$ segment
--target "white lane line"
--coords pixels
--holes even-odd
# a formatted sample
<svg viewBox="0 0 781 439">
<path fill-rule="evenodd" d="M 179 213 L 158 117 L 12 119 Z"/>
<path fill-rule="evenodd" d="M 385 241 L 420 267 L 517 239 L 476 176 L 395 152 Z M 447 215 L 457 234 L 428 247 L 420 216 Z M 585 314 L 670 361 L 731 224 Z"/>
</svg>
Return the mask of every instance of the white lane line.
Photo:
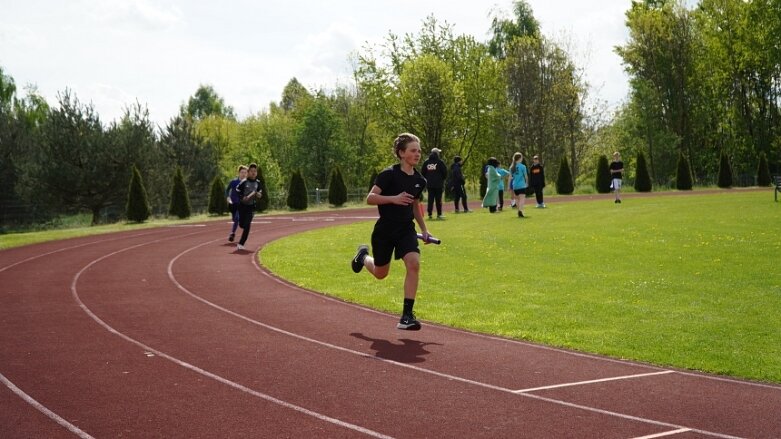
<svg viewBox="0 0 781 439">
<path fill-rule="evenodd" d="M 634 439 L 653 439 L 668 436 L 674 435 L 691 431 L 690 429 L 683 428 L 681 429 L 665 432 L 639 437 L 631 438 Z"/>
<path fill-rule="evenodd" d="M 395 366 L 409 369 L 451 380 L 524 397 L 582 410 L 649 424 L 678 429 L 687 429 L 685 426 L 649 419 L 577 404 L 527 393 L 517 393 L 511 389 L 440 372 L 388 359 L 378 357 L 362 352 L 314 339 L 266 324 L 213 303 L 193 293 L 178 282 L 173 274 L 172 268 L 175 262 L 182 256 L 194 250 L 209 244 L 214 241 L 208 241 L 185 250 L 170 261 L 168 267 L 168 275 L 172 282 L 184 293 L 209 306 L 254 325 L 262 327 L 278 333 L 325 347 L 378 361 L 384 362 Z M 691 428 L 690 431 L 724 439 L 743 439 L 739 437 Z M 664 371 L 668 373 L 673 371 Z"/>
<path fill-rule="evenodd" d="M 93 437 L 61 417 L 41 404 L 33 398 L 16 386 L 1 373 L 0 374 L 0 381 L 13 392 L 27 403 L 32 406 L 55 422 L 81 438 L 86 439 L 92 439 Z"/>
<path fill-rule="evenodd" d="M 621 376 L 599 379 L 584 381 L 559 384 L 525 389 L 513 391 L 516 393 L 523 393 L 544 390 L 566 387 L 584 385 L 619 380 L 631 379 L 652 376 L 674 373 L 671 369 L 666 371 Z"/>
<path fill-rule="evenodd" d="M 71 286 L 72 296 L 76 302 L 88 316 L 109 332 L 127 341 L 140 347 L 146 352 L 151 352 L 180 366 L 236 389 L 254 396 L 320 420 L 374 437 L 385 439 L 394 439 L 390 436 L 384 435 L 375 431 L 334 418 L 276 398 L 264 393 L 254 390 L 188 363 L 149 346 L 117 330 L 102 320 L 87 307 L 81 300 L 78 294 L 77 287 L 78 280 L 84 272 L 97 263 L 117 254 L 146 245 L 170 239 L 186 237 L 193 234 L 188 234 L 160 240 L 153 241 L 128 247 L 105 255 L 91 262 L 80 270 L 74 277 Z M 223 240 L 219 238 L 208 242 L 203 245 Z"/>
</svg>

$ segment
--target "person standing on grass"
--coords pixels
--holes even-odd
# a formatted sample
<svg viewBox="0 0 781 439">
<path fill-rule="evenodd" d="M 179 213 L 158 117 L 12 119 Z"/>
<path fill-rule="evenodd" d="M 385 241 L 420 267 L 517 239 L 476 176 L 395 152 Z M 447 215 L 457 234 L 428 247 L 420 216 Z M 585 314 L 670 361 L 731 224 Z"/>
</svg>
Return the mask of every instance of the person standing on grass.
<svg viewBox="0 0 781 439">
<path fill-rule="evenodd" d="M 427 181 L 428 201 L 427 206 L 428 220 L 432 219 L 433 207 L 436 203 L 437 219 L 442 219 L 442 198 L 444 186 L 447 175 L 447 165 L 440 159 L 441 150 L 437 148 L 433 148 L 428 159 L 423 164 L 421 168 L 421 174 Z"/>
<path fill-rule="evenodd" d="M 243 229 L 241 237 L 236 250 L 243 250 L 249 235 L 255 209 L 256 200 L 262 197 L 262 192 L 257 176 L 257 164 L 253 163 L 248 166 L 247 178 L 239 183 L 235 189 L 239 197 L 238 213 L 239 219 L 239 226 Z"/>
<path fill-rule="evenodd" d="M 523 154 L 517 151 L 513 156 L 513 163 L 511 168 L 513 192 L 515 196 L 517 209 L 518 209 L 518 217 L 524 218 L 523 210 L 525 203 L 525 199 L 526 195 L 525 192 L 528 185 L 528 172 L 526 167 L 523 163 Z"/>
<path fill-rule="evenodd" d="M 485 175 L 487 180 L 486 191 L 482 204 L 483 207 L 488 207 L 490 213 L 497 213 L 498 193 L 499 184 L 501 181 L 501 177 L 497 170 L 499 163 L 497 159 L 493 157 L 490 157 L 485 168 Z"/>
<path fill-rule="evenodd" d="M 451 165 L 450 178 L 452 190 L 454 198 L 455 209 L 455 213 L 459 213 L 459 200 L 461 200 L 463 207 L 463 212 L 467 213 L 472 211 L 468 210 L 467 201 L 467 196 L 465 186 L 465 178 L 462 169 L 462 158 L 459 156 L 455 156 L 453 164 Z"/>
<path fill-rule="evenodd" d="M 230 213 L 231 213 L 233 224 L 228 239 L 229 242 L 233 242 L 235 238 L 235 233 L 239 224 L 238 207 L 240 203 L 239 194 L 235 190 L 235 189 L 241 181 L 247 178 L 247 166 L 241 164 L 238 168 L 238 177 L 230 181 L 226 189 L 226 195 Z"/>
<path fill-rule="evenodd" d="M 529 170 L 530 174 L 530 183 L 534 190 L 537 204 L 536 208 L 545 208 L 543 197 L 543 190 L 545 186 L 545 179 L 544 168 L 539 159 L 539 155 L 533 155 L 533 163 Z"/>
<path fill-rule="evenodd" d="M 500 178 L 498 186 L 498 211 L 503 211 L 504 199 L 505 181 L 508 180 L 507 177 L 510 176 L 510 172 L 503 168 L 499 162 L 496 168 L 497 173 L 499 174 Z"/>
<path fill-rule="evenodd" d="M 378 175 L 373 186 L 366 199 L 367 204 L 378 206 L 379 218 L 375 224 L 371 237 L 372 256 L 369 256 L 369 248 L 366 244 L 359 245 L 357 252 L 351 262 L 352 270 L 357 274 L 364 268 L 377 279 L 388 277 L 392 255 L 404 262 L 406 273 L 404 284 L 404 301 L 402 315 L 396 328 L 406 330 L 419 330 L 421 326 L 413 311 L 419 281 L 420 263 L 420 253 L 413 219 L 418 223 L 424 243 L 428 243 L 430 236 L 420 208 L 419 196 L 426 187 L 426 179 L 414 168 L 420 160 L 421 154 L 420 140 L 414 134 L 402 133 L 394 141 L 394 151 L 399 163 L 385 169 Z"/>
<path fill-rule="evenodd" d="M 615 203 L 620 204 L 621 202 L 620 195 L 620 191 L 622 184 L 622 174 L 624 170 L 624 165 L 620 158 L 620 153 L 616 151 L 613 154 L 613 160 L 610 166 L 611 177 L 612 179 L 611 183 L 611 187 L 614 191 L 615 195 Z"/>
</svg>

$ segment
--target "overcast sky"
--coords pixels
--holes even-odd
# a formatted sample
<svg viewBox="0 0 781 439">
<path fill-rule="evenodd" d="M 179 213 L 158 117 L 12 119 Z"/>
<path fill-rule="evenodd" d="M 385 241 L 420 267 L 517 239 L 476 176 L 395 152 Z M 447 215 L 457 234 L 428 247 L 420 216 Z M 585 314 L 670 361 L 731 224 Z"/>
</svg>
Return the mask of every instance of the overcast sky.
<svg viewBox="0 0 781 439">
<path fill-rule="evenodd" d="M 469 34 L 484 42 L 489 38 L 490 12 L 497 9 L 510 13 L 512 1 L 438 0 L 344 0 L 321 1 L 307 0 L 263 1 L 139 0 L 0 0 L 0 67 L 15 80 L 21 96 L 26 84 L 34 84 L 51 105 L 56 103 L 56 93 L 70 88 L 82 102 L 92 102 L 104 122 L 120 117 L 124 108 L 137 100 L 148 106 L 152 119 L 163 126 L 201 84 L 210 84 L 242 118 L 268 107 L 270 101 L 279 101 L 283 86 L 295 76 L 308 88 L 331 88 L 338 83 L 350 83 L 350 54 L 369 44 L 381 43 L 390 30 L 397 34 L 417 33 L 424 18 L 430 14 L 453 25 L 456 34 Z M 632 0 L 528 0 L 546 36 L 571 42 L 577 64 L 584 67 L 594 94 L 615 107 L 627 94 L 627 77 L 613 47 L 626 42 L 625 14 Z"/>
</svg>

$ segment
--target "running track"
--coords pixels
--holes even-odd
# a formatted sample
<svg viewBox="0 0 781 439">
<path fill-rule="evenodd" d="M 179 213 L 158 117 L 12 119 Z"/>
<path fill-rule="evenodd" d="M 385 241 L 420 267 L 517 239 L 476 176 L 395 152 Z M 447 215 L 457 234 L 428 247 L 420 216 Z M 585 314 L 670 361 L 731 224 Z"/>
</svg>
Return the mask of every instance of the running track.
<svg viewBox="0 0 781 439">
<path fill-rule="evenodd" d="M 375 216 L 373 209 L 276 217 L 257 216 L 246 252 L 225 244 L 225 220 L 184 227 L 167 227 L 45 243 L 0 252 L 0 438 L 83 437 L 399 437 L 628 438 L 781 438 L 781 387 L 661 368 L 480 335 L 429 324 L 416 333 L 395 330 L 398 316 L 375 312 L 297 288 L 269 274 L 255 263 L 255 254 L 266 242 L 303 230 L 352 222 Z M 345 272 L 334 275 L 354 276 L 345 260 Z"/>
</svg>

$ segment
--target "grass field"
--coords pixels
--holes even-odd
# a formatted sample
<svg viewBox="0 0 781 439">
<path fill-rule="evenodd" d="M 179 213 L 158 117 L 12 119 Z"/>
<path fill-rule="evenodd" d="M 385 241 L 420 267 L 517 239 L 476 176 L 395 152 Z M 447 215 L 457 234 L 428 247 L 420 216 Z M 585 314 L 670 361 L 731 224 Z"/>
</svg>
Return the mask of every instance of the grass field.
<svg viewBox="0 0 781 439">
<path fill-rule="evenodd" d="M 570 202 L 551 200 L 547 209 L 527 208 L 529 219 L 518 219 L 513 210 L 491 215 L 484 210 L 472 214 L 450 215 L 446 220 L 429 222 L 429 230 L 444 241 L 441 246 L 423 246 L 421 284 L 416 307 L 418 318 L 466 329 L 606 355 L 777 383 L 781 382 L 781 279 L 779 226 L 781 203 L 774 203 L 768 192 L 726 191 L 718 194 L 632 198 L 617 206 L 610 200 Z M 401 310 L 403 265 L 396 260 L 387 279 L 379 282 L 365 272 L 355 275 L 348 266 L 357 245 L 369 241 L 373 221 L 301 233 L 272 243 L 262 250 L 261 262 L 277 274 L 299 285 L 395 314 Z"/>
</svg>

